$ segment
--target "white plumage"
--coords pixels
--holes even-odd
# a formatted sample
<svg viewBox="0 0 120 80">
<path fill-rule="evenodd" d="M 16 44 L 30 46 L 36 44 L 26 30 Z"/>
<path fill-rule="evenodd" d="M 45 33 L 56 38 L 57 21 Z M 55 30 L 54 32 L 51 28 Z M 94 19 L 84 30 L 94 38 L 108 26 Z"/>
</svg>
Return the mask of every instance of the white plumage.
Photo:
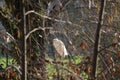
<svg viewBox="0 0 120 80">
<path fill-rule="evenodd" d="M 68 55 L 68 53 L 65 46 L 63 42 L 57 38 L 56 38 L 54 39 L 53 40 L 53 45 L 57 52 L 60 56 L 64 57 Z"/>
</svg>

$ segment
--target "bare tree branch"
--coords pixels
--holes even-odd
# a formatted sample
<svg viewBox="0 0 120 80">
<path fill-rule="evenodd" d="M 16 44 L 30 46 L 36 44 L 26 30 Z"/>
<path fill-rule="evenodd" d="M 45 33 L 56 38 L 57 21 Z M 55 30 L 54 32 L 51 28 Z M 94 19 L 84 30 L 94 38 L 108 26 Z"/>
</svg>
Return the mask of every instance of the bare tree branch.
<svg viewBox="0 0 120 80">
<path fill-rule="evenodd" d="M 72 23 L 71 21 L 66 21 L 55 19 L 45 15 L 43 15 L 34 11 L 35 10 L 30 10 L 32 11 L 28 11 L 24 14 L 27 15 L 33 13 L 43 18 L 44 18 L 57 22 L 65 24 L 74 25 L 72 26 L 82 27 L 80 25 Z"/>
<path fill-rule="evenodd" d="M 25 8 L 25 0 L 20 1 L 23 3 L 21 3 L 22 7 L 22 21 L 23 25 L 22 23 L 23 28 L 22 31 L 23 32 L 22 39 L 22 43 L 23 41 L 22 45 L 23 49 L 22 60 L 22 74 L 21 79 L 23 80 L 27 80 L 27 42 L 25 37 L 26 35 L 26 28 L 27 30 L 26 25 L 26 21 Z"/>
</svg>

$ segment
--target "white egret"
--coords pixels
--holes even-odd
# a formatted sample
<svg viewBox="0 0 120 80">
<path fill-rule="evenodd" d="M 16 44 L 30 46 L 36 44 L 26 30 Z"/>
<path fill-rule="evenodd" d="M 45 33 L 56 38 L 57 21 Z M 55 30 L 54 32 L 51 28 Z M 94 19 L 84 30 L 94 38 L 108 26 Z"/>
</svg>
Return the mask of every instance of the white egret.
<svg viewBox="0 0 120 80">
<path fill-rule="evenodd" d="M 58 38 L 54 38 L 56 39 L 53 39 L 53 45 L 57 52 L 61 57 L 64 57 L 68 55 L 68 52 L 66 48 L 64 43 L 60 40 Z"/>
</svg>

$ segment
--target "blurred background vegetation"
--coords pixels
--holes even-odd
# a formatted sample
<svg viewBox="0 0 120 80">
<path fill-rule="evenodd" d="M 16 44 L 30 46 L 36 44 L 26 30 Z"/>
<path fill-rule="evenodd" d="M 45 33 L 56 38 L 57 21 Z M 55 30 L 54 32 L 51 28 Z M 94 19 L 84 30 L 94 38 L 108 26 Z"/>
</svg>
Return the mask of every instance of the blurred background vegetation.
<svg viewBox="0 0 120 80">
<path fill-rule="evenodd" d="M 92 69 L 92 62 L 96 31 L 99 18 L 99 13 L 101 0 L 25 0 L 23 5 L 22 0 L 0 0 L 0 80 L 6 80 L 10 79 L 15 80 L 21 80 L 23 67 L 23 62 L 27 60 L 27 79 L 30 80 L 89 80 L 91 75 Z M 98 54 L 96 78 L 98 80 L 118 80 L 120 76 L 120 48 L 120 0 L 106 0 L 106 4 L 102 23 L 100 43 L 99 45 L 100 49 Z M 57 38 L 64 43 L 65 47 L 69 54 L 70 55 L 63 58 L 59 55 L 53 44 L 53 38 Z M 25 39 L 24 30 L 26 24 L 26 34 L 30 35 L 26 41 L 27 47 L 26 45 L 27 50 L 24 50 L 24 37 Z M 28 52 L 27 53 L 27 57 L 25 60 L 23 55 L 24 51 Z M 22 17 L 25 15 L 26 22 Z M 23 8 L 25 8 L 25 12 L 23 15 Z"/>
</svg>

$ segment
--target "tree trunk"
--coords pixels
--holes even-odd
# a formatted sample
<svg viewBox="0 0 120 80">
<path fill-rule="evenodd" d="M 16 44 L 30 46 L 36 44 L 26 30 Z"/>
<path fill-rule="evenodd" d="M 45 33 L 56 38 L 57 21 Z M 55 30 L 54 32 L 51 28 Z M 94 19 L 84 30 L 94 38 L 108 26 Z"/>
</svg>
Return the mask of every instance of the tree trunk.
<svg viewBox="0 0 120 80">
<path fill-rule="evenodd" d="M 103 15 L 105 7 L 106 1 L 107 0 L 101 0 L 101 6 L 99 14 L 99 18 L 97 27 L 95 39 L 94 52 L 92 64 L 92 71 L 91 76 L 92 80 L 95 80 L 96 74 L 96 68 L 97 64 L 96 66 L 97 62 L 97 57 L 99 50 L 100 44 L 100 40 L 101 36 L 100 38 L 101 34 L 101 29 L 102 25 L 101 27 L 103 16 L 105 15 Z"/>
</svg>

